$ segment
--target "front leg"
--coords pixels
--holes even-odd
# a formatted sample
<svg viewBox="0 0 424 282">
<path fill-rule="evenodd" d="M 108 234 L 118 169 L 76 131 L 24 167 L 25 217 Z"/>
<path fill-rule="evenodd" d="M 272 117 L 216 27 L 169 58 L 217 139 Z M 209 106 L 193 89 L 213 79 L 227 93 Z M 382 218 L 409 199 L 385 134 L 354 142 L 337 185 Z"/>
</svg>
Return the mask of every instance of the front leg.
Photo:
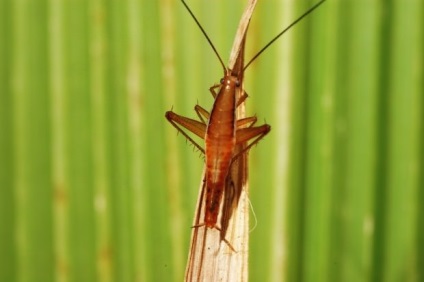
<svg viewBox="0 0 424 282">
<path fill-rule="evenodd" d="M 222 85 L 220 84 L 216 84 L 212 86 L 209 88 L 209 89 L 211 93 L 214 98 L 215 99 L 217 95 L 217 92 L 216 94 L 215 89 L 220 87 Z"/>
<path fill-rule="evenodd" d="M 248 96 L 247 92 L 243 91 L 243 93 L 239 98 L 237 101 L 236 106 L 237 107 L 241 105 L 246 99 Z"/>
</svg>

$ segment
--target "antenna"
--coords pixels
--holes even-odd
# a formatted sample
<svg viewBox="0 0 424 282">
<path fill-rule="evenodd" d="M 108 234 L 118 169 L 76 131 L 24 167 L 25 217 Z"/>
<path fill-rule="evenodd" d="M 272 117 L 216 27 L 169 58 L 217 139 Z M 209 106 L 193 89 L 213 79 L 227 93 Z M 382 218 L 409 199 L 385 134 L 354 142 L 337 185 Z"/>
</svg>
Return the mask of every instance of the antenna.
<svg viewBox="0 0 424 282">
<path fill-rule="evenodd" d="M 278 34 L 267 44 L 247 63 L 243 69 L 244 72 L 250 64 L 272 44 L 281 36 L 292 27 L 300 21 L 317 8 L 323 3 L 327 0 L 322 0 L 316 4 L 308 10 L 302 15 L 297 19 L 281 32 Z"/>
<path fill-rule="evenodd" d="M 222 59 L 216 49 L 211 40 L 199 22 L 193 13 L 190 9 L 188 5 L 186 4 L 184 0 L 181 0 L 181 1 L 184 5 L 192 17 L 193 18 L 203 34 L 206 38 L 212 48 L 214 52 L 218 58 L 225 72 L 227 68 L 225 66 Z M 322 0 L 324 1 L 326 0 Z"/>
</svg>

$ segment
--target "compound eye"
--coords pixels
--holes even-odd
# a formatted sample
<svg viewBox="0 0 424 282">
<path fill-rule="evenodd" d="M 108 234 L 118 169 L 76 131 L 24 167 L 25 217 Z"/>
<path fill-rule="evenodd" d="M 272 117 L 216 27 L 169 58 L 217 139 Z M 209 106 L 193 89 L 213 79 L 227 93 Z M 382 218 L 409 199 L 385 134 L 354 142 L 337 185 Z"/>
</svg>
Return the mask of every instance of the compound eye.
<svg viewBox="0 0 424 282">
<path fill-rule="evenodd" d="M 240 85 L 240 83 L 237 79 L 236 83 L 236 87 L 239 87 Z"/>
<path fill-rule="evenodd" d="M 221 84 L 224 84 L 224 78 L 221 78 L 220 81 Z"/>
</svg>

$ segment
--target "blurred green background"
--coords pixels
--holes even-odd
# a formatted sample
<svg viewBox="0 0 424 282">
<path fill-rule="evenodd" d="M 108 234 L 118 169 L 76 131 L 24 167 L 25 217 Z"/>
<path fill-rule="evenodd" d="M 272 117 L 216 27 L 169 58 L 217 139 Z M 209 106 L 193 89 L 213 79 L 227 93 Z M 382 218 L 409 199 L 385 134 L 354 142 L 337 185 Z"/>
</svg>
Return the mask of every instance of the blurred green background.
<svg viewBox="0 0 424 282">
<path fill-rule="evenodd" d="M 195 24 L 178 0 L 85 1 L 81 0 L 0 0 L 0 281 L 182 281 L 203 160 L 164 118 L 164 113 L 172 108 L 177 113 L 194 118 L 193 106 L 197 103 L 209 109 L 214 101 L 207 89 L 223 76 L 219 63 Z M 250 281 L 424 281 L 424 52 L 424 0 L 330 0 L 285 35 L 256 61 L 245 73 L 248 113 L 272 125 L 272 132 L 250 152 L 250 199 L 256 215 L 257 227 L 250 234 Z M 247 39 L 246 60 L 316 1 L 260 0 L 253 17 Z M 238 23 L 247 0 L 187 0 L 226 62 Z"/>
</svg>

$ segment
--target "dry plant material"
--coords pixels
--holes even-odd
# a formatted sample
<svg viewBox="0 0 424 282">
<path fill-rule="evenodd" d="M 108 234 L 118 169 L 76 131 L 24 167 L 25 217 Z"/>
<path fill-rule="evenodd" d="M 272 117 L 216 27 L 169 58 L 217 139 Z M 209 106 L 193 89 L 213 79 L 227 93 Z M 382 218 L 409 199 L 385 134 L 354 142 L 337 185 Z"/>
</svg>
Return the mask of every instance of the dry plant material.
<svg viewBox="0 0 424 282">
<path fill-rule="evenodd" d="M 256 122 L 256 117 L 245 117 L 244 110 L 244 102 L 247 96 L 243 87 L 244 49 L 246 34 L 251 16 L 257 0 L 251 0 L 248 5 L 242 17 L 234 42 L 230 57 L 229 67 L 227 69 L 209 38 L 187 5 L 182 1 L 202 31 L 217 55 L 224 70 L 224 77 L 219 84 L 212 86 L 210 90 L 215 99 L 214 104 L 210 113 L 198 105 L 194 108 L 201 121 L 197 121 L 178 115 L 170 111 L 166 113 L 167 120 L 205 155 L 206 165 L 201 184 L 197 207 L 195 214 L 190 250 L 186 272 L 185 281 L 247 281 L 248 271 L 248 218 L 249 212 L 247 178 L 247 161 L 246 152 L 270 131 L 270 125 L 253 126 Z M 187 130 L 205 140 L 205 149 L 197 143 L 183 130 Z"/>
<path fill-rule="evenodd" d="M 199 105 L 194 106 L 200 121 L 195 120 L 167 111 L 166 117 L 170 123 L 204 154 L 206 163 L 201 184 L 193 226 L 190 250 L 186 271 L 185 281 L 248 281 L 248 226 L 249 220 L 247 151 L 258 142 L 271 130 L 269 125 L 254 126 L 257 121 L 257 117 L 245 117 L 244 102 L 247 96 L 243 86 L 244 70 L 268 47 L 291 27 L 322 4 L 325 0 L 319 2 L 276 36 L 245 65 L 244 60 L 244 49 L 248 27 L 257 0 L 250 0 L 240 22 L 231 53 L 228 67 L 226 67 L 208 36 L 186 3 L 182 0 L 183 4 L 194 19 L 216 54 L 223 68 L 224 76 L 219 83 L 211 87 L 210 91 L 215 99 L 212 109 L 210 113 Z M 205 140 L 205 148 L 198 144 L 187 134 L 185 129 Z"/>
</svg>

